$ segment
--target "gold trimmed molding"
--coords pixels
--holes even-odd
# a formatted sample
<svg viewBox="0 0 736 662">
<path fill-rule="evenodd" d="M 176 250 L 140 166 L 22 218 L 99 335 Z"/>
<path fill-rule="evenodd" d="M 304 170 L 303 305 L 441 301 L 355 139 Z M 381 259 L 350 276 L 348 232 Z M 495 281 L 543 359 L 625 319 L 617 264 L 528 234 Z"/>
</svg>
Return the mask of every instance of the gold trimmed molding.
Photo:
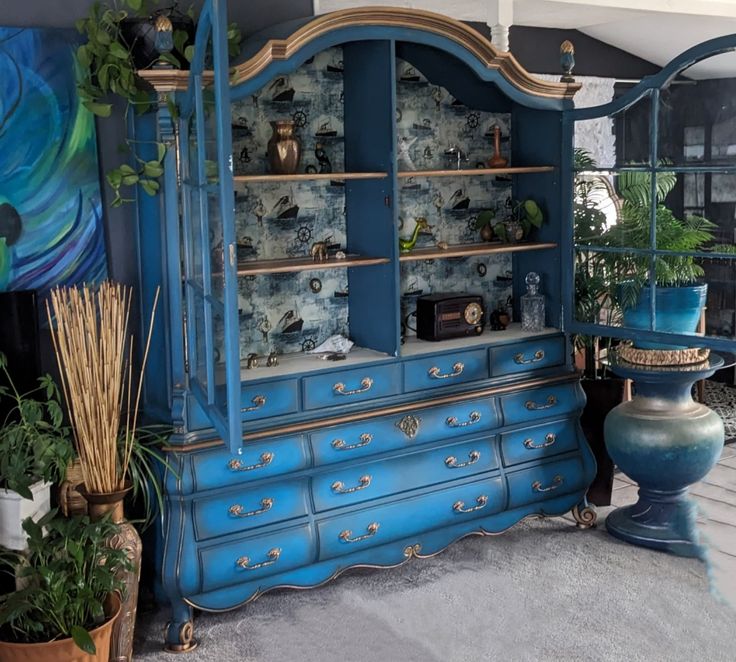
<svg viewBox="0 0 736 662">
<path fill-rule="evenodd" d="M 459 21 L 433 12 L 405 8 L 372 6 L 346 9 L 321 15 L 300 28 L 287 38 L 270 40 L 252 57 L 234 68 L 231 78 L 231 85 L 243 83 L 260 73 L 273 62 L 286 60 L 315 39 L 337 29 L 365 26 L 381 26 L 420 30 L 449 38 L 470 52 L 490 69 L 498 70 L 509 82 L 522 91 L 532 95 L 558 99 L 571 99 L 581 86 L 577 83 L 567 83 L 549 82 L 536 78 L 527 72 L 509 52 L 498 51 L 491 42 L 474 29 Z"/>
<path fill-rule="evenodd" d="M 136 72 L 138 76 L 150 84 L 155 89 L 157 93 L 165 93 L 185 90 L 188 88 L 190 72 L 186 70 L 171 69 L 164 68 L 160 69 L 154 69 L 140 70 Z M 207 71 L 202 74 L 202 80 L 206 83 L 211 83 L 214 79 L 214 75 L 212 71 Z"/>
</svg>

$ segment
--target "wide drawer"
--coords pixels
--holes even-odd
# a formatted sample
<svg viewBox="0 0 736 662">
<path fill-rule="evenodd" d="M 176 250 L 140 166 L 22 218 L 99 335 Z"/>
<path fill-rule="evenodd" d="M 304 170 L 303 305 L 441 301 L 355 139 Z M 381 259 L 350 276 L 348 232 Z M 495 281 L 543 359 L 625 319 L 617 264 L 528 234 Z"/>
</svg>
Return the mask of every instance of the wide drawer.
<svg viewBox="0 0 736 662">
<path fill-rule="evenodd" d="M 504 424 L 511 425 L 539 419 L 558 416 L 582 408 L 584 403 L 578 383 L 559 384 L 520 392 L 502 397 L 501 402 Z"/>
<path fill-rule="evenodd" d="M 200 549 L 200 564 L 202 576 L 202 591 L 206 592 L 225 586 L 249 581 L 305 565 L 314 561 L 316 544 L 314 533 L 309 525 L 304 525 L 261 536 L 249 538 L 225 544 L 219 544 Z"/>
<path fill-rule="evenodd" d="M 348 466 L 312 478 L 312 494 L 316 512 L 344 506 L 450 480 L 458 479 L 497 468 L 498 464 L 494 449 L 494 436 L 461 443 L 395 458 Z"/>
<path fill-rule="evenodd" d="M 396 394 L 401 391 L 401 366 L 397 364 L 370 366 L 323 375 L 303 378 L 303 401 L 306 409 L 313 409 L 328 406 L 344 405 Z"/>
<path fill-rule="evenodd" d="M 577 438 L 575 422 L 570 419 L 555 421 L 501 435 L 501 449 L 504 466 L 509 466 L 563 453 L 573 450 L 577 447 Z"/>
<path fill-rule="evenodd" d="M 569 493 L 584 488 L 583 471 L 582 461 L 578 457 L 573 459 L 542 464 L 525 470 L 507 474 L 509 493 L 509 509 L 555 497 L 561 494 Z"/>
<path fill-rule="evenodd" d="M 499 419 L 495 402 L 491 397 L 472 401 L 416 410 L 402 414 L 372 418 L 364 421 L 321 429 L 310 434 L 315 464 L 320 465 L 350 460 L 411 445 L 463 436 L 493 429 L 498 426 Z"/>
<path fill-rule="evenodd" d="M 565 341 L 563 337 L 556 337 L 543 339 L 533 340 L 497 347 L 491 348 L 491 376 L 499 376 L 518 373 L 553 366 L 562 365 L 565 360 Z"/>
<path fill-rule="evenodd" d="M 432 493 L 350 513 L 318 522 L 320 559 L 325 559 L 358 551 L 429 530 L 500 512 L 504 508 L 505 497 L 503 481 L 498 476 Z"/>
<path fill-rule="evenodd" d="M 288 482 L 268 484 L 264 486 L 245 490 L 232 490 L 227 494 L 201 499 L 195 499 L 193 503 L 193 512 L 196 536 L 200 540 L 245 530 L 305 515 L 308 511 L 308 489 L 305 480 L 292 480 Z"/>
<path fill-rule="evenodd" d="M 404 369 L 405 390 L 410 391 L 435 388 L 484 379 L 488 378 L 488 357 L 485 348 L 473 351 L 461 352 L 413 360 L 405 362 Z"/>
<path fill-rule="evenodd" d="M 298 391 L 297 380 L 285 380 L 251 385 L 247 384 L 241 387 L 241 420 L 253 420 L 291 413 L 298 410 Z"/>
<path fill-rule="evenodd" d="M 192 460 L 193 466 L 195 491 L 201 491 L 250 481 L 300 470 L 309 465 L 309 457 L 306 442 L 302 436 L 284 438 L 246 443 L 236 454 L 224 449 L 210 450 L 196 453 Z"/>
</svg>

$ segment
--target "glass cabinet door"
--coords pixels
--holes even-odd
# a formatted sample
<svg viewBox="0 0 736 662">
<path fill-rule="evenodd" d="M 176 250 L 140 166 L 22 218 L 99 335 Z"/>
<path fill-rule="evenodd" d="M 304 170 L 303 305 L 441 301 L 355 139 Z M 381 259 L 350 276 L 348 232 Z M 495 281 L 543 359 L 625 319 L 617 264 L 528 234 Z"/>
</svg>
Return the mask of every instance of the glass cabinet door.
<svg viewBox="0 0 736 662">
<path fill-rule="evenodd" d="M 241 441 L 239 344 L 232 160 L 232 151 L 229 116 L 230 109 L 225 8 L 223 2 L 207 2 L 199 20 L 188 92 L 181 105 L 180 121 L 182 156 L 182 203 L 189 373 L 191 391 L 217 431 L 232 449 L 239 448 Z"/>
</svg>

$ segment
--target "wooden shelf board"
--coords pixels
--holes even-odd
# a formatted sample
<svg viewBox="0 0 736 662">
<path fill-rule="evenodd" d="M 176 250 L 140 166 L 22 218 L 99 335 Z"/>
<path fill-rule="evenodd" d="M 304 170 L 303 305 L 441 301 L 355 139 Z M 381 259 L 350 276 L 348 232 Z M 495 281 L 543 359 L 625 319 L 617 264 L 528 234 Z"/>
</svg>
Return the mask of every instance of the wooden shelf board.
<svg viewBox="0 0 736 662">
<path fill-rule="evenodd" d="M 454 257 L 461 257 L 502 253 L 551 249 L 557 247 L 557 243 L 547 242 L 530 242 L 526 243 L 496 243 L 451 245 L 445 250 L 436 247 L 415 249 L 408 253 L 400 254 L 400 262 L 430 259 L 438 259 Z"/>
<path fill-rule="evenodd" d="M 345 259 L 336 259 L 333 255 L 326 261 L 313 261 L 311 257 L 245 261 L 239 263 L 237 272 L 238 276 L 278 273 L 297 272 L 315 270 L 368 266 L 388 263 L 390 258 L 376 257 L 366 257 L 349 253 Z"/>
<path fill-rule="evenodd" d="M 480 168 L 432 170 L 404 171 L 399 171 L 397 174 L 398 178 L 421 177 L 436 177 L 496 175 L 540 173 L 554 171 L 554 166 L 529 166 L 527 167 Z"/>
<path fill-rule="evenodd" d="M 361 179 L 379 179 L 388 177 L 388 172 L 338 172 L 334 173 L 303 173 L 283 175 L 260 174 L 254 175 L 237 175 L 233 177 L 235 183 L 264 182 L 327 180 L 337 180 L 339 181 Z"/>
</svg>

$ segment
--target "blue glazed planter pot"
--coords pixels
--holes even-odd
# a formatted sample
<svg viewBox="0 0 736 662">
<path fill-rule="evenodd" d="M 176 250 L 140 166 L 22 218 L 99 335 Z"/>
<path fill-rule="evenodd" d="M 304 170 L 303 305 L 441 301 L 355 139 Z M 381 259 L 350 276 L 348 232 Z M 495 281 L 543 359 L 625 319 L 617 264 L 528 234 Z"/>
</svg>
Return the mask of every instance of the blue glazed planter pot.
<svg viewBox="0 0 736 662">
<path fill-rule="evenodd" d="M 656 315 L 654 327 L 656 331 L 678 333 L 694 333 L 697 328 L 706 299 L 707 291 L 707 283 L 693 286 L 665 287 L 656 287 Z M 624 310 L 623 317 L 625 327 L 649 330 L 649 322 L 651 302 L 650 291 L 646 285 L 641 291 L 636 306 Z M 634 346 L 643 349 L 681 349 L 685 346 L 636 340 Z"/>
</svg>

